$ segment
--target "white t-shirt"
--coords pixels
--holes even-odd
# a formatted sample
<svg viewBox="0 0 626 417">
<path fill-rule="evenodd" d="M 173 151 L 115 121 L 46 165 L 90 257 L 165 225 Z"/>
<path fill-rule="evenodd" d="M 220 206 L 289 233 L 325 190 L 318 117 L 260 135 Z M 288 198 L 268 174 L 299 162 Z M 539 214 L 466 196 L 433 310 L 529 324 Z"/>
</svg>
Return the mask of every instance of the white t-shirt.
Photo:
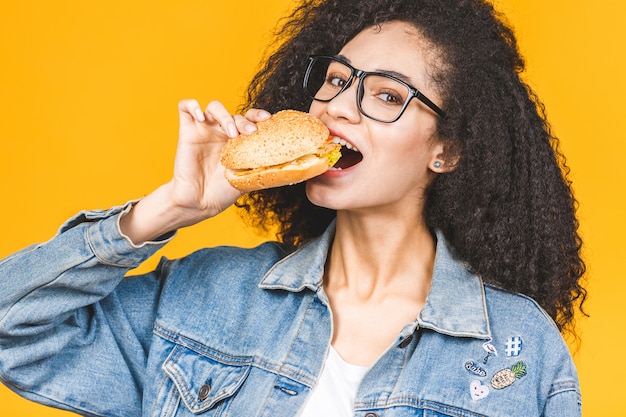
<svg viewBox="0 0 626 417">
<path fill-rule="evenodd" d="M 328 357 L 326 359 L 319 381 L 313 388 L 304 406 L 299 413 L 297 417 L 349 417 L 354 415 L 354 401 L 359 386 L 362 380 L 369 368 L 350 364 L 343 360 L 331 345 Z"/>
</svg>

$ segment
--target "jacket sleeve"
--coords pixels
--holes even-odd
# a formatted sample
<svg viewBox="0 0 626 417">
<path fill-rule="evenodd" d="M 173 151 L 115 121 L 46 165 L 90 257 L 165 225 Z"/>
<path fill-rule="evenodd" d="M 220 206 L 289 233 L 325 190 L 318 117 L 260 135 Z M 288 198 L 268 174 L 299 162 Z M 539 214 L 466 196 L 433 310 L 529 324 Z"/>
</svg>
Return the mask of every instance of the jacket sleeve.
<svg viewBox="0 0 626 417">
<path fill-rule="evenodd" d="M 582 407 L 581 396 L 579 392 L 571 386 L 571 383 L 567 383 L 560 386 L 553 387 L 554 389 L 553 393 L 548 397 L 542 417 L 558 417 L 567 416 L 578 417 L 582 416 Z"/>
<path fill-rule="evenodd" d="M 141 415 L 142 378 L 161 280 L 157 271 L 141 277 L 123 279 L 127 272 L 148 258 L 170 238 L 136 246 L 120 233 L 118 220 L 121 214 L 130 209 L 130 204 L 105 211 L 82 212 L 68 221 L 51 241 L 22 250 L 0 262 L 0 381 L 24 397 L 48 405 L 73 411 L 83 415 L 114 416 Z"/>
<path fill-rule="evenodd" d="M 580 417 L 582 414 L 582 400 L 578 375 L 575 365 L 567 347 L 563 339 L 548 344 L 553 348 L 545 353 L 555 355 L 552 360 L 552 368 L 555 372 L 551 380 L 543 412 L 541 417 L 559 417 L 563 416 Z"/>
</svg>

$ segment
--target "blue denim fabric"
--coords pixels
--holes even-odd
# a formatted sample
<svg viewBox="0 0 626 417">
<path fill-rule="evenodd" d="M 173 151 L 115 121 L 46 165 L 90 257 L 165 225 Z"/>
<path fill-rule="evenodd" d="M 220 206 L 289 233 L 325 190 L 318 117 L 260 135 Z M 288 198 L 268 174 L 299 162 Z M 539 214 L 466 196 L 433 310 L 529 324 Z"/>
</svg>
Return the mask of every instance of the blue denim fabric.
<svg viewBox="0 0 626 417">
<path fill-rule="evenodd" d="M 179 260 L 162 260 L 153 273 L 123 279 L 124 275 L 160 248 L 166 241 L 135 246 L 119 233 L 118 218 L 123 206 L 106 211 L 83 212 L 68 222 L 53 240 L 22 251 L 0 262 L 0 379 L 9 387 L 29 399 L 90 416 L 273 416 L 294 416 L 315 383 L 327 353 L 333 329 L 327 298 L 322 287 L 323 268 L 334 228 L 288 255 L 276 242 L 250 249 L 223 247 L 201 250 Z M 418 319 L 408 324 L 365 376 L 356 399 L 356 416 L 379 417 L 419 416 L 498 417 L 524 416 L 573 417 L 581 415 L 578 379 L 568 349 L 551 319 L 532 300 L 484 284 L 480 278 L 469 273 L 439 233 L 431 292 Z"/>
</svg>

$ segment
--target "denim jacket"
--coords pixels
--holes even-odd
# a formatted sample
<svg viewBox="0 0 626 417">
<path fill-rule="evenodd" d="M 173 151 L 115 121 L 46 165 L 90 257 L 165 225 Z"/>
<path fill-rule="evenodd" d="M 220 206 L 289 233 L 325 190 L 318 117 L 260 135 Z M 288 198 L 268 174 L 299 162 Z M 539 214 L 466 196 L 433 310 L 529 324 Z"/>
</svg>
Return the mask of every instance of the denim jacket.
<svg viewBox="0 0 626 417">
<path fill-rule="evenodd" d="M 333 334 L 332 315 L 322 285 L 324 265 L 335 227 L 289 254 L 278 243 L 266 243 L 251 249 L 224 247 L 201 250 L 179 260 L 162 260 L 153 272 L 133 277 L 122 277 L 161 247 L 166 241 L 134 246 L 119 231 L 118 219 L 123 207 L 103 211 L 84 212 L 69 221 L 52 240 L 14 254 L 0 263 L 0 381 L 26 398 L 88 416 L 237 417 L 257 416 L 290 417 L 295 416 L 319 376 Z M 545 416 L 573 417 L 582 415 L 577 374 L 568 349 L 552 320 L 533 300 L 486 285 L 457 259 L 442 235 L 438 234 L 432 287 L 420 316 L 408 324 L 362 379 L 355 402 L 355 417 L 441 416 L 472 417 Z"/>
</svg>

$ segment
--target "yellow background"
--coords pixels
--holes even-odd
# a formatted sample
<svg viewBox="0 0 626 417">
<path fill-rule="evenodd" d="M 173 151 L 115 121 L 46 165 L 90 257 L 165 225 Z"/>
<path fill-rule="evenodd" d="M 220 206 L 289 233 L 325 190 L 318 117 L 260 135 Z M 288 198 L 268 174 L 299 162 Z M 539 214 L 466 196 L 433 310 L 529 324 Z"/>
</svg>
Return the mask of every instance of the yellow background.
<svg viewBox="0 0 626 417">
<path fill-rule="evenodd" d="M 0 258 L 31 243 L 49 239 L 63 220 L 82 208 L 105 208 L 143 195 L 170 178 L 177 133 L 177 101 L 193 96 L 203 103 L 218 98 L 234 111 L 280 16 L 293 5 L 289 0 L 253 1 L 184 0 L 82 1 L 0 0 L 0 180 L 2 199 L 0 211 Z M 625 105 L 626 93 L 624 43 L 626 36 L 626 4 L 621 0 L 553 0 L 547 1 L 501 0 L 497 3 L 515 25 L 528 65 L 527 79 L 544 100 L 556 134 L 561 137 L 580 206 L 590 293 L 587 309 L 592 317 L 580 320 L 581 342 L 574 353 L 581 380 L 586 416 L 625 416 L 626 402 L 626 333 L 623 329 L 625 313 L 624 249 L 626 188 L 623 160 L 626 149 Z M 185 231 L 161 253 L 174 258 L 200 246 L 224 243 L 250 246 L 260 239 L 244 228 L 232 211 L 196 227 Z M 28 403 L 0 385 L 0 416 L 60 416 L 69 414 Z"/>
</svg>

